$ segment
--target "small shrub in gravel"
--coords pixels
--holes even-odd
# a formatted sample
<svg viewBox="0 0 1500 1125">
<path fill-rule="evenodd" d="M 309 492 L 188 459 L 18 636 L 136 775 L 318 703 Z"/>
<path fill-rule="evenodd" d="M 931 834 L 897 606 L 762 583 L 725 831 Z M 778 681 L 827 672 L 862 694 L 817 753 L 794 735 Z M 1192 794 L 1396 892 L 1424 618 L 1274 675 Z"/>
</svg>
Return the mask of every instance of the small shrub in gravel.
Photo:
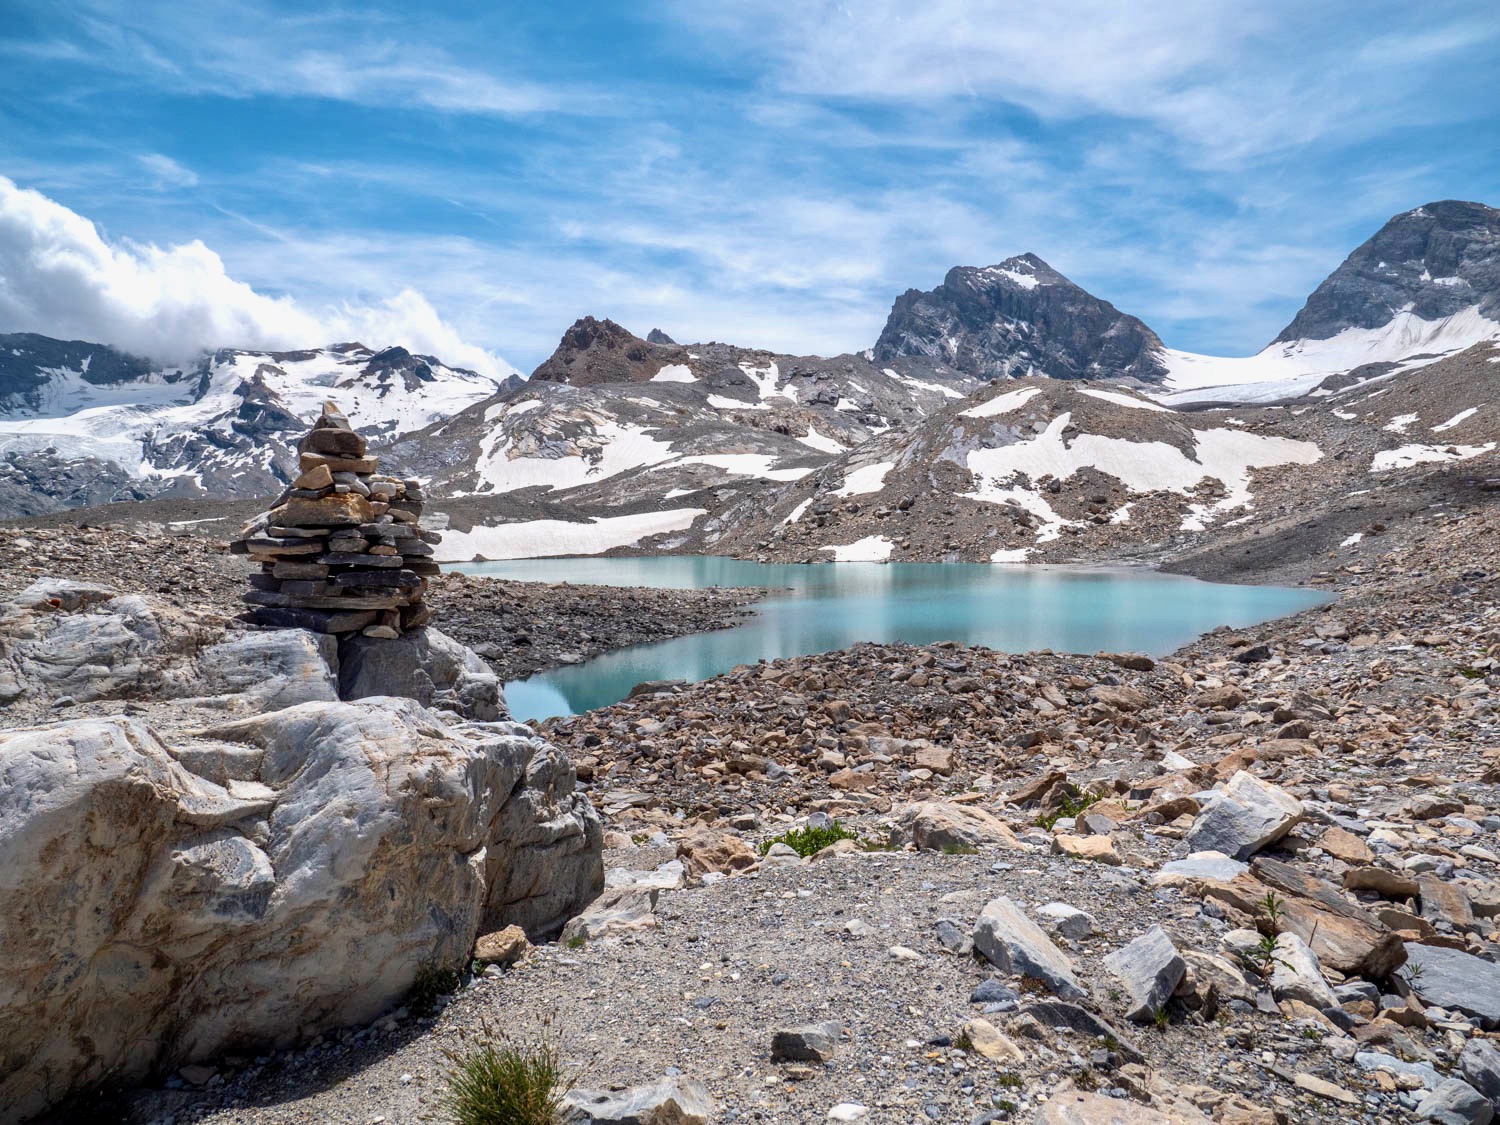
<svg viewBox="0 0 1500 1125">
<path fill-rule="evenodd" d="M 848 839 L 858 839 L 858 834 L 847 829 L 836 820 L 828 827 L 808 827 L 790 830 L 784 834 L 762 841 L 759 852 L 764 856 L 776 843 L 784 843 L 805 858 L 841 840 Z"/>
<path fill-rule="evenodd" d="M 443 997 L 456 991 L 464 981 L 458 970 L 429 964 L 419 968 L 407 997 L 407 1006 L 412 1013 L 419 1017 L 431 1016 L 439 1007 Z"/>
</svg>

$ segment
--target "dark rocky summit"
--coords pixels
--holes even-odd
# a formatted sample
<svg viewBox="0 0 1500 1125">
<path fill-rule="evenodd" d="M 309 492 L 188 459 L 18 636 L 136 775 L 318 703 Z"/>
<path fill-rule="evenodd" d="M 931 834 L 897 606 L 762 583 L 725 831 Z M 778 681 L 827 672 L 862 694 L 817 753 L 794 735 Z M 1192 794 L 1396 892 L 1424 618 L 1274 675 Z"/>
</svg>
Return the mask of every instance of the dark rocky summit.
<svg viewBox="0 0 1500 1125">
<path fill-rule="evenodd" d="M 532 373 L 534 381 L 566 383 L 576 386 L 591 386 L 605 383 L 648 382 L 662 367 L 687 357 L 678 350 L 664 346 L 661 340 L 643 340 L 612 320 L 587 316 L 575 322 L 564 334 L 555 352 Z"/>
<path fill-rule="evenodd" d="M 676 346 L 677 342 L 668 334 L 658 328 L 653 328 L 647 333 L 646 341 L 651 344 L 655 345 Z"/>
<path fill-rule="evenodd" d="M 926 356 L 946 363 L 971 376 L 990 379 L 1037 374 L 1064 379 L 1132 378 L 1159 383 L 1166 373 L 1158 355 L 1163 343 L 1144 323 L 1085 291 L 1030 252 L 989 267 L 957 267 L 949 271 L 941 285 L 929 292 L 909 290 L 897 299 L 873 352 L 877 360 L 888 361 L 904 356 Z"/>
<path fill-rule="evenodd" d="M 1330 338 L 1346 328 L 1379 328 L 1407 309 L 1424 320 L 1439 320 L 1473 307 L 1488 318 L 1500 319 L 1500 210 L 1478 203 L 1451 201 L 1435 202 L 1395 216 L 1348 257 L 1310 296 L 1307 303 L 1274 342 Z"/>
</svg>

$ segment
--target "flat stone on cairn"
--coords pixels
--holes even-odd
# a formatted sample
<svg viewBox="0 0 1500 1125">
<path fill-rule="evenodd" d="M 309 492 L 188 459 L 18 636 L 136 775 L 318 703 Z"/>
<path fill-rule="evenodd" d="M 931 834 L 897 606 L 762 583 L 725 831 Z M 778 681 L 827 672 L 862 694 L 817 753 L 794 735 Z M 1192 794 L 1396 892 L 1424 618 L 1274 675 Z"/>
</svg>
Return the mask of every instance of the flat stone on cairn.
<svg viewBox="0 0 1500 1125">
<path fill-rule="evenodd" d="M 440 572 L 431 555 L 441 536 L 418 526 L 425 497 L 419 481 L 378 475 L 378 458 L 368 455 L 366 441 L 332 402 L 325 402 L 320 418 L 299 445 L 301 474 L 269 510 L 248 524 L 230 550 L 262 565 L 242 599 L 253 607 L 243 617 L 253 624 L 391 639 L 427 623 L 432 613 L 422 602 L 429 577 Z"/>
</svg>

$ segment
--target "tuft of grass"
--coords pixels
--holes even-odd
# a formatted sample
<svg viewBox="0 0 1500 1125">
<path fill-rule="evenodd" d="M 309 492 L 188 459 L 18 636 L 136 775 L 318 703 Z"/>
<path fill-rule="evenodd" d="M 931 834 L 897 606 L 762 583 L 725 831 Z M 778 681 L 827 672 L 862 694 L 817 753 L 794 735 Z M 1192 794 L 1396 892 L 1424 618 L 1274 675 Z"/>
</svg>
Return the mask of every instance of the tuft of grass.
<svg viewBox="0 0 1500 1125">
<path fill-rule="evenodd" d="M 577 934 L 567 940 L 566 944 L 569 949 L 581 949 L 587 944 L 587 937 L 582 934 Z"/>
<path fill-rule="evenodd" d="M 1005 1071 L 1001 1071 L 996 1074 L 994 1080 L 997 1085 L 1007 1088 L 1019 1088 L 1023 1086 L 1024 1082 L 1021 1076 L 1015 1072 Z"/>
<path fill-rule="evenodd" d="M 763 841 L 760 846 L 760 854 L 765 856 L 776 843 L 784 843 L 802 857 L 806 858 L 831 845 L 845 839 L 858 840 L 858 834 L 846 828 L 835 819 L 830 827 L 824 828 L 807 827 L 790 830 L 780 835 Z"/>
<path fill-rule="evenodd" d="M 1167 1008 L 1164 1006 L 1154 1012 L 1152 1018 L 1155 1027 L 1159 1030 L 1165 1030 L 1170 1022 Z"/>
<path fill-rule="evenodd" d="M 421 1017 L 432 1015 L 438 1008 L 443 997 L 456 991 L 463 983 L 462 975 L 458 969 L 440 967 L 434 964 L 425 964 L 418 970 L 406 999 L 407 1006 L 414 1015 Z"/>
<path fill-rule="evenodd" d="M 975 846 L 959 843 L 949 843 L 942 846 L 941 850 L 942 854 L 949 855 L 975 855 L 979 854 L 979 849 Z"/>
<path fill-rule="evenodd" d="M 447 1076 L 447 1086 L 437 1105 L 454 1125 L 554 1125 L 561 1113 L 563 1098 L 574 1083 L 565 1076 L 556 1048 L 545 1042 L 532 1046 L 518 1046 L 487 1034 L 481 1042 L 463 1051 L 446 1051 L 453 1064 Z"/>
</svg>

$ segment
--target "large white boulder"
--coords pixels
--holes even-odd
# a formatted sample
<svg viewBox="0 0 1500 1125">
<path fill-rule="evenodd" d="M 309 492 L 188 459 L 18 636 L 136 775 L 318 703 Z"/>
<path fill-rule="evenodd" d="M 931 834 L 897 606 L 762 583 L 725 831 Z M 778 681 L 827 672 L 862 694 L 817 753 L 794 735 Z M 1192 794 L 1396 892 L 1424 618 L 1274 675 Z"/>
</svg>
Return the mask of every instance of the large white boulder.
<svg viewBox="0 0 1500 1125">
<path fill-rule="evenodd" d="M 101 1081 L 125 1082 L 220 1053 L 285 1045 L 332 1027 L 363 1023 L 400 1000 L 422 967 L 464 964 L 478 932 L 517 922 L 534 934 L 554 931 L 602 888 L 601 827 L 565 760 L 523 726 L 505 723 L 456 723 L 409 700 L 377 698 L 354 703 L 310 702 L 187 735 L 161 735 L 132 718 L 86 719 L 0 733 L 0 1093 L 0 1105 L 21 1118 Z"/>
</svg>

